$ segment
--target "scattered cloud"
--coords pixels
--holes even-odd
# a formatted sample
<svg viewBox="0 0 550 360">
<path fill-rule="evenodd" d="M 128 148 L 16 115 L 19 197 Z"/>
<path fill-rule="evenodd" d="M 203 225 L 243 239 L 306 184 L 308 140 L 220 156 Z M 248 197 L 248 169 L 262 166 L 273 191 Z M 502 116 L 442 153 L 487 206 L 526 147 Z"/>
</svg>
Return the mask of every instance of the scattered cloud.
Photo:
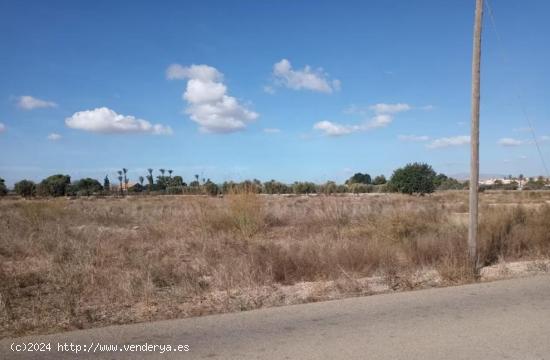
<svg viewBox="0 0 550 360">
<path fill-rule="evenodd" d="M 263 90 L 264 92 L 269 94 L 273 94 L 275 93 L 275 89 L 271 86 L 269 85 L 265 85 L 263 88 Z"/>
<path fill-rule="evenodd" d="M 307 65 L 302 69 L 293 69 L 290 61 L 286 59 L 283 59 L 273 65 L 273 74 L 276 85 L 283 86 L 295 90 L 302 90 L 302 89 L 320 92 L 329 93 L 340 90 L 341 86 L 340 80 L 336 79 L 330 80 L 329 76 L 322 68 L 314 69 Z"/>
<path fill-rule="evenodd" d="M 346 125 L 333 122 L 326 120 L 314 123 L 313 129 L 323 131 L 326 135 L 331 136 L 338 136 L 347 135 L 356 132 L 361 131 L 362 127 L 359 125 Z"/>
<path fill-rule="evenodd" d="M 461 136 L 448 137 L 444 137 L 436 139 L 435 139 L 425 146 L 430 149 L 444 148 L 446 147 L 466 145 L 470 142 L 470 136 L 464 135 L 459 135 Z"/>
<path fill-rule="evenodd" d="M 0 123 L 0 133 L 2 133 L 6 131 L 6 126 L 2 123 Z"/>
<path fill-rule="evenodd" d="M 424 142 L 429 140 L 430 138 L 429 136 L 423 135 L 398 135 L 398 139 L 401 141 L 408 142 Z"/>
<path fill-rule="evenodd" d="M 509 147 L 519 146 L 525 143 L 524 142 L 524 141 L 512 138 L 502 138 L 498 140 L 498 144 L 502 146 Z"/>
<path fill-rule="evenodd" d="M 47 137 L 47 139 L 53 141 L 57 141 L 61 139 L 63 137 L 60 134 L 56 133 L 50 133 Z"/>
<path fill-rule="evenodd" d="M 148 121 L 134 117 L 135 116 L 117 114 L 114 110 L 104 107 L 77 112 L 65 119 L 65 124 L 71 128 L 95 133 L 108 134 L 143 133 L 158 135 L 168 135 L 172 134 L 172 129 L 168 126 L 160 124 L 152 124 Z"/>
<path fill-rule="evenodd" d="M 457 125 L 461 126 L 465 126 L 466 124 L 466 122 L 462 121 L 460 121 L 456 123 Z"/>
<path fill-rule="evenodd" d="M 543 142 L 545 142 L 550 141 L 550 136 L 546 135 L 542 135 L 544 136 L 540 136 L 539 140 Z"/>
<path fill-rule="evenodd" d="M 313 129 L 322 131 L 329 136 L 338 136 L 351 134 L 356 132 L 360 132 L 385 127 L 392 123 L 396 114 L 402 112 L 408 111 L 413 108 L 410 105 L 402 103 L 392 104 L 379 103 L 368 107 L 368 110 L 363 108 L 357 107 L 353 105 L 345 109 L 344 111 L 349 114 L 354 114 L 367 115 L 368 111 L 372 112 L 375 114 L 373 115 L 359 124 L 342 124 L 326 120 L 315 123 Z"/>
<path fill-rule="evenodd" d="M 265 128 L 264 127 L 263 132 L 268 133 L 280 133 L 281 131 L 280 129 L 276 128 Z"/>
<path fill-rule="evenodd" d="M 373 112 L 381 114 L 389 114 L 393 115 L 398 113 L 412 110 L 416 109 L 418 110 L 429 111 L 435 108 L 433 105 L 429 105 L 418 107 L 414 107 L 408 104 L 404 103 L 389 104 L 385 103 L 379 103 L 366 107 L 362 106 L 358 106 L 354 104 L 347 106 L 349 107 L 344 108 L 343 113 L 353 115 L 366 115 L 370 112 Z"/>
<path fill-rule="evenodd" d="M 367 122 L 365 126 L 365 130 L 376 128 L 385 127 L 390 124 L 393 120 L 393 115 L 389 114 L 377 114 L 369 121 Z"/>
<path fill-rule="evenodd" d="M 520 160 L 524 160 L 528 159 L 528 157 L 524 155 L 522 155 L 518 157 Z"/>
<path fill-rule="evenodd" d="M 186 67 L 179 64 L 173 64 L 168 67 L 166 71 L 166 75 L 167 79 L 174 80 L 178 79 L 181 80 L 192 79 L 196 79 L 204 81 L 219 81 L 223 80 L 223 74 L 213 67 L 206 65 L 193 65 Z"/>
<path fill-rule="evenodd" d="M 17 107 L 24 110 L 31 110 L 41 108 L 54 108 L 58 106 L 55 102 L 43 100 L 26 95 L 27 96 L 21 96 L 17 98 Z"/>
<path fill-rule="evenodd" d="M 251 110 L 240 104 L 238 100 L 234 97 L 227 95 L 227 88 L 223 81 L 223 74 L 213 67 L 206 65 L 193 65 L 186 67 L 176 64 L 168 66 L 166 73 L 167 79 L 179 79 L 188 80 L 185 92 L 182 97 L 187 102 L 188 106 L 185 111 L 190 117 L 192 121 L 198 123 L 200 132 L 213 133 L 229 133 L 245 129 L 247 124 L 257 119 L 259 114 Z"/>
<path fill-rule="evenodd" d="M 397 113 L 411 110 L 412 107 L 410 105 L 403 103 L 390 104 L 384 103 L 379 103 L 368 107 L 372 110 L 377 114 L 395 114 Z"/>
</svg>

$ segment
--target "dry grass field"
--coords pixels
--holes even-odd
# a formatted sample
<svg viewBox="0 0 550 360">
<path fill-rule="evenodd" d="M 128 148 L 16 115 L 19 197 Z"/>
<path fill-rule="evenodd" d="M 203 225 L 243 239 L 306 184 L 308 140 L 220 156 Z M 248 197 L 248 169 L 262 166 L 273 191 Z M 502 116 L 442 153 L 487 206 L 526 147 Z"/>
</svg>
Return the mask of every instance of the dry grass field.
<svg viewBox="0 0 550 360">
<path fill-rule="evenodd" d="M 423 197 L 383 194 L 356 196 L 267 196 L 243 193 L 218 198 L 186 196 L 30 200 L 2 199 L 0 205 L 0 337 L 180 317 L 241 310 L 369 293 L 369 284 L 356 280 L 377 275 L 393 290 L 416 288 L 415 276 L 420 271 L 437 271 L 444 285 L 475 281 L 466 264 L 467 192 L 443 192 Z M 550 258 L 550 192 L 488 192 L 481 194 L 480 260 L 485 266 L 503 260 Z M 309 289 L 306 297 L 296 293 L 305 287 L 323 282 L 332 284 L 330 288 Z"/>
</svg>

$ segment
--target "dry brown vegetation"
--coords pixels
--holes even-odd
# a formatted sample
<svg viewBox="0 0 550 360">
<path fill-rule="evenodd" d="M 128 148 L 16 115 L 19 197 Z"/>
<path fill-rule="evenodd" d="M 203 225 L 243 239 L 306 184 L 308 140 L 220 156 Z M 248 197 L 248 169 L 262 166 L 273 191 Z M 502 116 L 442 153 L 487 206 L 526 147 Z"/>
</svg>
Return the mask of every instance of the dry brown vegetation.
<svg viewBox="0 0 550 360">
<path fill-rule="evenodd" d="M 463 192 L 443 192 L 423 197 L 384 194 L 356 196 L 283 197 L 241 193 L 219 198 L 185 196 L 109 198 L 99 199 L 1 200 L 0 208 L 0 337 L 131 322 L 190 316 L 323 299 L 327 288 L 319 288 L 315 296 L 301 297 L 282 288 L 299 291 L 301 282 L 323 282 L 331 284 L 332 295 L 368 294 L 369 283 L 357 281 L 370 276 L 378 276 L 386 281 L 390 289 L 415 288 L 415 277 L 419 270 L 436 269 L 445 284 L 473 281 L 465 260 L 467 194 Z M 501 260 L 545 258 L 550 257 L 550 192 L 482 193 L 480 261 L 487 265 Z"/>
</svg>

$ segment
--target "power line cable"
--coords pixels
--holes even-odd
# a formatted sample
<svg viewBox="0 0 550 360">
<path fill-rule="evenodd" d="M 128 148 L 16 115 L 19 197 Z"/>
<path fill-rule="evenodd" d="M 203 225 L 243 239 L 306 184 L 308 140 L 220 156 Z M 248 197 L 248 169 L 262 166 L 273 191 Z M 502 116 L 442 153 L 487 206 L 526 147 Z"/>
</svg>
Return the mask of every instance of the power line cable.
<svg viewBox="0 0 550 360">
<path fill-rule="evenodd" d="M 542 151 L 531 120 L 527 112 L 526 107 L 520 94 L 516 92 L 515 94 L 519 103 L 521 110 L 526 121 L 535 145 L 537 149 L 542 165 L 547 177 L 550 178 L 550 173 L 546 164 Z M 485 3 L 489 14 L 492 27 L 498 42 L 500 52 L 502 57 L 505 64 L 510 65 L 511 63 L 503 45 L 502 39 L 496 25 L 495 17 L 489 0 L 486 0 Z"/>
</svg>

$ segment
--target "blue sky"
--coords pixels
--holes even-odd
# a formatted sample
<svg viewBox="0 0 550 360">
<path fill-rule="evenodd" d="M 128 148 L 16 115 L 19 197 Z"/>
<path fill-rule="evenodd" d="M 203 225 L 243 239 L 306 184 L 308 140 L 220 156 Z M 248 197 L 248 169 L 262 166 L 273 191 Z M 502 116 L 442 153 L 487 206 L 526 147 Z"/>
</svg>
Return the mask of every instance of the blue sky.
<svg viewBox="0 0 550 360">
<path fill-rule="evenodd" d="M 356 171 L 390 175 L 393 169 L 412 161 L 429 162 L 437 171 L 454 174 L 467 172 L 469 159 L 470 73 L 474 0 L 358 1 L 209 1 L 193 2 L 171 1 L 1 1 L 0 6 L 0 155 L 0 176 L 10 184 L 22 177 L 37 180 L 54 173 L 69 173 L 74 179 L 86 176 L 100 178 L 126 166 L 134 179 L 150 167 L 172 169 L 188 181 L 196 173 L 220 182 L 256 177 L 262 180 L 344 180 Z M 550 164 L 550 90 L 549 1 L 492 0 L 491 4 L 502 43 L 498 41 L 486 12 L 483 43 L 481 127 L 481 173 L 540 175 L 545 173 L 520 106 L 525 105 L 546 159 Z"/>
</svg>

